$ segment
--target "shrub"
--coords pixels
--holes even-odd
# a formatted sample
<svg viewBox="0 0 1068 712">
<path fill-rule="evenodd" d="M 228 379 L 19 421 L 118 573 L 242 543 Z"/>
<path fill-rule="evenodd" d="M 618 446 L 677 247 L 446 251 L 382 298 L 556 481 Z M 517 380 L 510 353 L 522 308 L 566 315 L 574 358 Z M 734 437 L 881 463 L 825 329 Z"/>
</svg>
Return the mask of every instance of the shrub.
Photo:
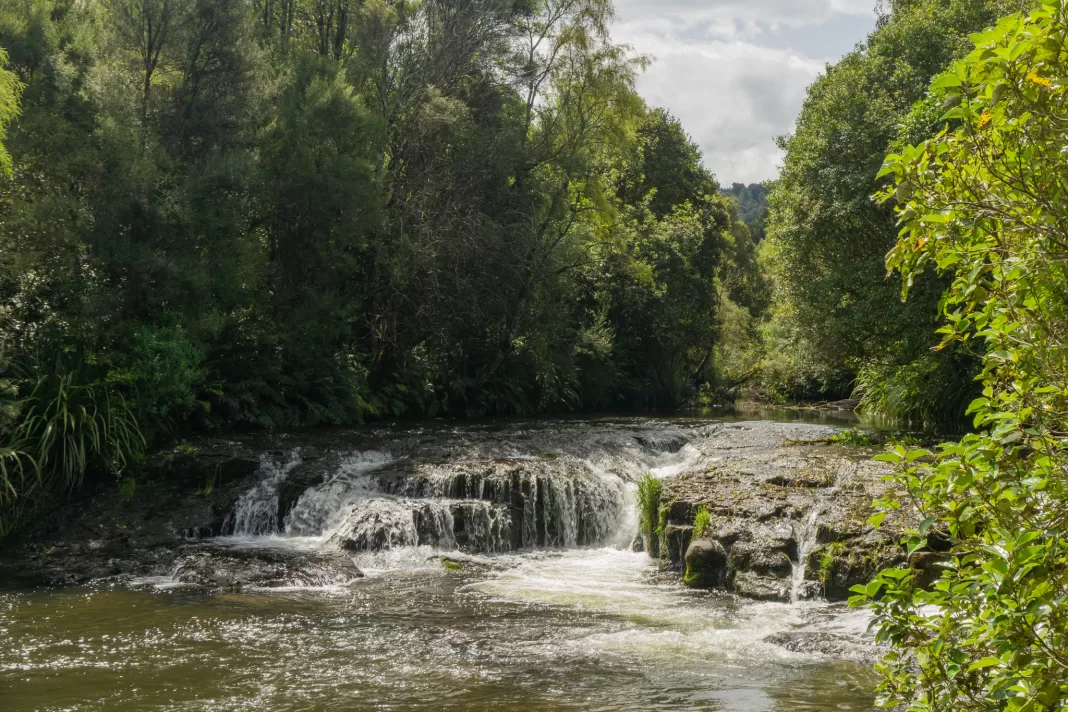
<svg viewBox="0 0 1068 712">
<path fill-rule="evenodd" d="M 45 485 L 73 489 L 82 483 L 87 472 L 93 470 L 120 474 L 128 464 L 141 456 L 146 445 L 135 417 L 124 399 L 106 386 L 92 386 L 79 383 L 76 372 L 63 375 L 46 376 L 37 382 L 23 409 L 21 421 L 12 433 L 13 441 L 21 444 L 34 460 L 45 481 Z"/>
<path fill-rule="evenodd" d="M 979 363 L 973 358 L 957 353 L 961 349 L 954 349 L 952 355 L 928 354 L 904 364 L 885 364 L 873 361 L 867 362 L 859 369 L 855 394 L 861 399 L 860 408 L 862 412 L 920 426 L 952 426 L 961 424 L 965 408 L 981 391 L 975 382 Z"/>
<path fill-rule="evenodd" d="M 1047 712 L 1064 708 L 1068 697 L 1068 433 L 1068 277 L 1064 175 L 1068 175 L 1068 128 L 1064 109 L 1068 94 L 1068 9 L 1063 0 L 1044 0 L 1033 14 L 1007 17 L 993 29 L 973 37 L 977 50 L 932 83 L 933 95 L 949 110 L 943 119 L 954 122 L 933 139 L 888 156 L 884 172 L 895 180 L 882 199 L 896 199 L 903 230 L 888 265 L 902 273 L 906 291 L 920 273 L 933 266 L 954 278 L 943 303 L 945 346 L 965 343 L 984 350 L 981 396 L 969 406 L 978 432 L 942 447 L 933 464 L 920 464 L 929 453 L 900 446 L 879 458 L 897 464 L 896 478 L 922 512 L 923 522 L 908 538 L 909 553 L 926 549 L 929 531 L 947 532 L 951 549 L 940 579 L 928 590 L 920 586 L 915 572 L 905 567 L 885 570 L 866 586 L 855 587 L 853 604 L 872 607 L 879 640 L 891 646 L 881 666 L 880 707 L 915 710 L 970 710 Z M 896 510 L 901 504 L 883 500 L 882 507 Z"/>
<path fill-rule="evenodd" d="M 192 411 L 204 407 L 197 401 L 197 393 L 202 387 L 207 374 L 202 365 L 204 357 L 200 350 L 190 341 L 181 326 L 171 325 L 161 327 L 141 326 L 131 335 L 128 346 L 129 354 L 120 368 L 110 373 L 107 380 L 111 384 L 127 386 L 134 395 L 132 405 L 136 411 L 156 424 L 168 425 L 172 419 L 181 418 Z"/>
</svg>

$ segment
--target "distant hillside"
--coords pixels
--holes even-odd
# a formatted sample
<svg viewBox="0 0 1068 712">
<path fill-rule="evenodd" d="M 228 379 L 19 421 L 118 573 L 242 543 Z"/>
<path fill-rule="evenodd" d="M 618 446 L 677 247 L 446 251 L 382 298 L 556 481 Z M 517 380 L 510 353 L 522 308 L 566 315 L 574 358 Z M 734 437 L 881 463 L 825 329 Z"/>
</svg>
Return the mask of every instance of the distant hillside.
<svg viewBox="0 0 1068 712">
<path fill-rule="evenodd" d="M 768 188 L 761 184 L 754 184 L 746 185 L 739 183 L 734 183 L 731 187 L 722 189 L 722 193 L 733 197 L 740 203 L 740 218 L 749 228 L 755 242 L 762 240 L 765 234 L 765 219 L 768 208 Z"/>
</svg>

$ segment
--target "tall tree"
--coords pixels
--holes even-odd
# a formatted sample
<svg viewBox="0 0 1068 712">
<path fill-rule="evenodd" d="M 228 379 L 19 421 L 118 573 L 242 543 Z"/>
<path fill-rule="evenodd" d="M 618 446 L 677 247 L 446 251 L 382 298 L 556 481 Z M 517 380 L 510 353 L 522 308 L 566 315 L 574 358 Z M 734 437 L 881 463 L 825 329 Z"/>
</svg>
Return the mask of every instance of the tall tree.
<svg viewBox="0 0 1068 712">
<path fill-rule="evenodd" d="M 10 155 L 4 146 L 8 125 L 19 115 L 20 109 L 19 102 L 23 86 L 15 74 L 7 69 L 8 56 L 6 51 L 0 46 L 0 172 L 10 178 L 12 174 L 12 164 Z"/>
<path fill-rule="evenodd" d="M 143 124 L 148 122 L 151 103 L 153 85 L 167 57 L 166 53 L 174 41 L 184 14 L 192 0 L 106 0 L 105 4 L 110 13 L 115 31 L 123 48 L 130 52 L 136 57 L 141 79 L 141 119 Z"/>
<path fill-rule="evenodd" d="M 860 372 L 863 385 L 876 388 L 885 407 L 896 401 L 898 414 L 923 418 L 952 417 L 969 398 L 974 369 L 956 349 L 933 356 L 931 332 L 944 282 L 926 278 L 903 305 L 893 284 L 885 278 L 884 255 L 895 242 L 897 230 L 891 211 L 873 203 L 869 197 L 880 184 L 876 178 L 882 159 L 914 103 L 924 96 L 930 78 L 966 50 L 968 33 L 980 30 L 1011 9 L 1028 3 L 1011 0 L 897 0 L 864 45 L 831 68 L 810 89 L 793 135 L 780 140 L 786 154 L 782 173 L 771 194 L 768 232 L 780 312 L 799 346 L 828 381 L 848 384 Z M 893 388 L 880 388 L 888 379 L 897 382 Z"/>
</svg>

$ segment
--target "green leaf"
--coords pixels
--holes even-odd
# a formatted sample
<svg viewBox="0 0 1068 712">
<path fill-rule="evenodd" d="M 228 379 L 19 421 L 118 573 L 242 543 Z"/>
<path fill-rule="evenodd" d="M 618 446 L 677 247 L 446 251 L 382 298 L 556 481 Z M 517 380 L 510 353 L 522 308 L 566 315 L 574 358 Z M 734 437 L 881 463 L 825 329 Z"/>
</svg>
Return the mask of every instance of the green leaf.
<svg viewBox="0 0 1068 712">
<path fill-rule="evenodd" d="M 1002 664 L 1001 658 L 991 656 L 989 657 L 985 657 L 967 667 L 969 672 L 992 667 Z"/>
<path fill-rule="evenodd" d="M 962 87 L 962 79 L 953 73 L 947 73 L 941 75 L 935 79 L 931 86 L 932 89 L 936 89 L 956 87 Z"/>
</svg>

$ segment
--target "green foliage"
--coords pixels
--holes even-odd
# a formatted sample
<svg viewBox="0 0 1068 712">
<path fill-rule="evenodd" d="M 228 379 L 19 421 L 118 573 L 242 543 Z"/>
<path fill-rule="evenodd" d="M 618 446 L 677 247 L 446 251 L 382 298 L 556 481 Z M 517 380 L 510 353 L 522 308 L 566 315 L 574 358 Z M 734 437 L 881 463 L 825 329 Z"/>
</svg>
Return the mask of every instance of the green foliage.
<svg viewBox="0 0 1068 712">
<path fill-rule="evenodd" d="M 698 507 L 693 522 L 692 539 L 700 539 L 709 529 L 711 522 L 711 515 L 706 506 L 702 505 Z"/>
<path fill-rule="evenodd" d="M 960 349 L 951 349 L 948 356 L 933 354 L 922 355 L 905 364 L 889 364 L 873 360 L 862 365 L 857 376 L 855 394 L 861 398 L 860 410 L 864 412 L 887 417 L 898 422 L 914 424 L 919 427 L 933 427 L 962 423 L 964 411 L 977 394 L 974 381 L 978 373 L 977 362 L 969 357 L 960 357 Z"/>
<path fill-rule="evenodd" d="M 646 473 L 639 480 L 637 484 L 637 508 L 639 520 L 639 529 L 642 534 L 650 542 L 654 541 L 658 535 L 660 502 L 663 489 L 663 482 L 651 474 Z"/>
<path fill-rule="evenodd" d="M 1063 179 L 1068 172 L 1064 105 L 1068 84 L 1068 9 L 1062 0 L 1046 0 L 1032 14 L 1007 16 L 995 28 L 973 36 L 974 51 L 931 84 L 932 95 L 945 107 L 945 128 L 936 136 L 888 156 L 884 169 L 894 184 L 880 195 L 884 201 L 896 200 L 902 234 L 887 263 L 902 274 L 906 294 L 925 270 L 937 269 L 953 280 L 943 303 L 943 344 L 963 343 L 983 352 L 982 393 L 968 408 L 978 432 L 941 447 L 930 465 L 927 452 L 899 446 L 880 458 L 897 465 L 896 481 L 910 494 L 925 520 L 906 542 L 910 553 L 924 549 L 933 530 L 948 538 L 951 549 L 940 579 L 929 589 L 921 589 L 910 569 L 889 569 L 856 591 L 855 603 L 873 609 L 879 639 L 894 646 L 881 665 L 880 705 L 915 710 L 1064 710 L 1068 697 L 1068 541 L 1065 537 L 1068 459 L 1064 436 L 1068 429 L 1067 351 L 1068 303 L 1064 226 L 1068 220 Z"/>
<path fill-rule="evenodd" d="M 88 474 L 122 474 L 127 467 L 140 459 L 146 445 L 136 418 L 123 397 L 106 384 L 86 384 L 82 373 L 75 371 L 64 373 L 58 369 L 55 375 L 36 376 L 23 382 L 29 391 L 23 399 L 8 401 L 10 418 L 0 422 L 0 536 L 6 535 L 33 506 L 36 501 L 52 492 L 73 490 L 80 486 Z M 18 398 L 17 382 L 9 382 L 8 397 Z"/>
<path fill-rule="evenodd" d="M 965 350 L 956 347 L 932 355 L 939 300 L 947 282 L 932 274 L 917 278 L 911 299 L 903 304 L 892 281 L 885 279 L 884 256 L 898 238 L 891 211 L 869 199 L 882 183 L 876 176 L 889 147 L 900 135 L 927 137 L 941 128 L 929 123 L 930 111 L 916 113 L 912 106 L 924 97 L 930 78 L 967 51 L 967 34 L 980 30 L 1006 12 L 1028 5 L 1024 0 L 911 0 L 893 3 L 867 41 L 820 77 L 810 88 L 794 134 L 780 141 L 786 153 L 780 179 L 772 186 L 765 261 L 775 284 L 777 304 L 772 319 L 777 336 L 769 347 L 768 390 L 807 395 L 815 387 L 828 389 L 819 399 L 842 399 L 859 373 L 866 409 L 917 420 L 957 416 L 954 404 L 977 395 L 971 385 L 976 367 Z"/>
<path fill-rule="evenodd" d="M 872 438 L 866 433 L 858 429 L 854 428 L 844 430 L 838 433 L 831 438 L 831 442 L 835 444 L 850 447 L 870 447 L 873 443 Z"/>
<path fill-rule="evenodd" d="M 90 469 L 118 474 L 140 457 L 146 444 L 136 419 L 123 397 L 105 385 L 88 385 L 79 381 L 79 373 L 44 376 L 37 381 L 23 407 L 19 425 L 13 432 L 13 441 L 23 443 L 43 474 L 46 486 L 54 483 L 69 490 L 79 487 Z"/>
<path fill-rule="evenodd" d="M 4 146 L 8 125 L 20 114 L 19 102 L 23 87 L 17 76 L 6 68 L 8 61 L 8 53 L 0 46 L 0 174 L 10 178 L 12 174 L 12 163 L 10 155 Z"/>
<path fill-rule="evenodd" d="M 356 423 L 372 417 L 534 413 L 578 408 L 678 407 L 709 380 L 716 332 L 717 274 L 726 251 L 749 270 L 736 289 L 748 294 L 754 278 L 751 244 L 730 237 L 733 218 L 694 142 L 668 113 L 646 107 L 632 85 L 645 60 L 610 41 L 612 7 L 606 0 L 558 3 L 493 0 L 459 6 L 440 0 L 400 7 L 390 3 L 267 3 L 250 12 L 241 0 L 83 3 L 22 0 L 0 10 L 0 46 L 10 48 L 11 75 L 25 85 L 22 117 L 9 136 L 14 180 L 0 184 L 0 345 L 5 359 L 24 362 L 31 351 L 85 354 L 104 371 L 100 379 L 122 393 L 150 437 L 172 428 L 245 426 L 274 428 Z"/>
<path fill-rule="evenodd" d="M 142 410 L 143 419 L 161 425 L 171 418 L 181 418 L 196 410 L 203 410 L 206 404 L 198 401 L 197 396 L 206 379 L 202 352 L 191 342 L 181 326 L 154 327 L 145 325 L 140 327 L 130 335 L 125 356 L 127 364 L 118 364 L 108 375 L 108 382 L 116 386 L 120 385 L 135 394 L 134 401 L 137 407 Z"/>
<path fill-rule="evenodd" d="M 729 188 L 724 188 L 722 192 L 738 201 L 739 207 L 739 217 L 741 221 L 749 230 L 755 243 L 759 244 L 765 236 L 765 226 L 768 210 L 768 200 L 769 188 L 762 184 L 754 184 L 746 185 L 739 183 L 735 183 Z"/>
</svg>

